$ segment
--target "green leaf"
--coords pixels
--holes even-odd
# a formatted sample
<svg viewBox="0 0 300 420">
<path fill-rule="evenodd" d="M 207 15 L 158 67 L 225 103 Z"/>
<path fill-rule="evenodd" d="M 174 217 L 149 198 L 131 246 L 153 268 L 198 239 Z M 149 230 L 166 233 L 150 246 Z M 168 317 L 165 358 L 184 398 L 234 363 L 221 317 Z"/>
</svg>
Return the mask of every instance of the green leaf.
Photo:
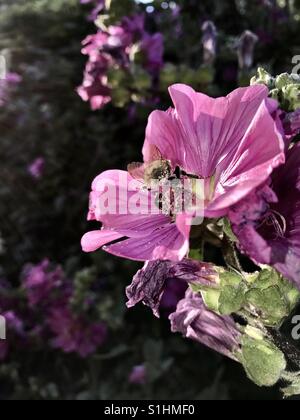
<svg viewBox="0 0 300 420">
<path fill-rule="evenodd" d="M 244 367 L 248 376 L 253 382 L 259 386 L 273 386 L 278 382 L 283 372 L 286 368 L 286 361 L 284 355 L 274 344 L 267 340 L 256 340 L 245 335 L 242 340 L 242 348 L 240 360 Z"/>
</svg>

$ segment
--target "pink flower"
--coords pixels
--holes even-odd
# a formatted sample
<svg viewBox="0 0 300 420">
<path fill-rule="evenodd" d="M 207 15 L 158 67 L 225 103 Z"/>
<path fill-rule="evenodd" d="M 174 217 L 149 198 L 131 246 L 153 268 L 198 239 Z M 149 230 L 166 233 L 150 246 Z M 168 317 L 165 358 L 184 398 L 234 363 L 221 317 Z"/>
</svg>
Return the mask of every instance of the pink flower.
<svg viewBox="0 0 300 420">
<path fill-rule="evenodd" d="M 157 33 L 153 35 L 145 34 L 141 44 L 141 49 L 145 56 L 145 60 L 144 67 L 151 73 L 155 74 L 160 71 L 163 66 L 163 60 L 164 48 L 163 37 L 161 33 Z"/>
<path fill-rule="evenodd" d="M 106 338 L 107 332 L 106 326 L 103 322 L 91 323 L 84 318 L 73 314 L 67 307 L 52 309 L 48 320 L 50 328 L 55 337 L 52 341 L 53 348 L 61 348 L 64 352 L 69 353 L 75 352 L 84 358 L 95 352 L 104 342 Z"/>
<path fill-rule="evenodd" d="M 298 144 L 288 149 L 286 164 L 274 171 L 270 180 L 266 185 L 260 187 L 249 196 L 233 207 L 229 214 L 233 229 L 238 239 L 241 250 L 257 263 L 270 265 L 274 267 L 285 277 L 293 282 L 300 289 L 300 170 L 300 145 Z"/>
<path fill-rule="evenodd" d="M 142 385 L 146 383 L 146 374 L 147 374 L 145 365 L 138 365 L 134 367 L 131 372 L 128 379 L 129 383 L 133 384 Z"/>
<path fill-rule="evenodd" d="M 106 251 L 118 256 L 140 261 L 165 260 L 179 261 L 188 254 L 190 226 L 195 213 L 188 210 L 176 213 L 161 211 L 157 213 L 131 214 L 128 208 L 128 202 L 124 205 L 122 197 L 131 197 L 138 191 L 143 195 L 152 196 L 149 201 L 157 199 L 157 191 L 148 191 L 145 176 L 150 167 L 161 161 L 165 167 L 163 172 L 170 172 L 162 178 L 178 177 L 177 171 L 179 167 L 179 182 L 197 178 L 204 181 L 204 217 L 217 217 L 226 216 L 230 207 L 235 204 L 268 179 L 274 168 L 285 162 L 284 143 L 281 124 L 276 112 L 278 105 L 275 101 L 268 99 L 268 89 L 261 85 L 238 89 L 224 98 L 213 99 L 185 85 L 174 85 L 169 89 L 176 109 L 166 111 L 154 111 L 150 116 L 143 149 L 144 165 L 136 170 L 129 169 L 129 173 L 118 171 L 108 171 L 97 177 L 92 186 L 89 220 L 97 220 L 103 223 L 102 230 L 91 232 L 85 235 L 82 240 L 83 251 L 91 252 L 104 246 Z M 104 214 L 99 207 L 99 199 L 108 191 L 103 189 L 103 181 L 108 179 L 117 186 L 116 207 L 118 211 L 114 214 Z M 131 187 L 126 188 L 119 180 L 125 178 Z M 133 176 L 137 178 L 135 184 Z"/>
<path fill-rule="evenodd" d="M 150 117 L 143 152 L 145 162 L 149 161 L 152 147 L 156 147 L 165 159 L 170 160 L 173 167 L 181 167 L 187 174 L 192 174 L 205 181 L 206 187 L 206 197 L 205 216 L 210 217 L 225 216 L 230 206 L 238 201 L 267 179 L 274 168 L 285 162 L 283 131 L 280 119 L 271 115 L 278 109 L 278 103 L 268 98 L 268 90 L 263 86 L 253 86 L 246 88 L 239 88 L 224 98 L 213 99 L 203 94 L 196 92 L 187 85 L 175 85 L 170 88 L 170 92 L 175 108 L 166 112 L 154 111 Z"/>
<path fill-rule="evenodd" d="M 48 304 L 52 291 L 56 289 L 62 288 L 65 279 L 63 271 L 60 266 L 51 266 L 49 260 L 43 260 L 40 264 L 36 265 L 26 265 L 23 270 L 22 277 L 22 284 L 26 292 L 29 302 L 29 307 L 34 308 L 38 305 L 42 306 Z"/>
<path fill-rule="evenodd" d="M 96 110 L 101 108 L 111 101 L 111 90 L 109 86 L 106 74 L 111 62 L 111 57 L 107 54 L 99 50 L 104 46 L 108 39 L 108 35 L 100 32 L 96 34 L 88 37 L 83 41 L 83 46 L 82 53 L 89 56 L 84 73 L 84 79 L 81 86 L 77 87 L 77 92 L 84 102 L 90 101 L 91 109 Z"/>
<path fill-rule="evenodd" d="M 44 158 L 40 157 L 36 159 L 29 165 L 28 170 L 31 176 L 37 180 L 41 178 L 43 174 L 45 166 L 45 162 Z"/>
<path fill-rule="evenodd" d="M 161 68 L 163 64 L 163 39 L 162 35 L 158 33 L 153 35 L 148 34 L 145 28 L 145 22 L 144 15 L 141 14 L 128 17 L 124 17 L 118 25 L 112 25 L 108 27 L 106 31 L 100 30 L 95 34 L 88 36 L 83 42 L 82 54 L 89 56 L 84 73 L 84 79 L 82 85 L 77 88 L 77 92 L 84 101 L 89 101 L 92 110 L 100 109 L 111 101 L 111 86 L 109 85 L 108 74 L 111 68 L 117 68 L 128 72 L 130 67 L 131 53 L 133 46 L 139 45 L 143 58 L 143 66 L 151 76 L 155 77 L 157 73 Z"/>
</svg>

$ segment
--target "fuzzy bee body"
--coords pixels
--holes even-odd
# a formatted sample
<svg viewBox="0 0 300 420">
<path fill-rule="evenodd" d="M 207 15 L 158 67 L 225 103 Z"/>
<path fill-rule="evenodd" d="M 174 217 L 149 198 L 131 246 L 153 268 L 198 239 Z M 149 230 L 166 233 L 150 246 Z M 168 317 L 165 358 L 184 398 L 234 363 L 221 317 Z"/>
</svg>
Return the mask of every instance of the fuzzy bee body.
<svg viewBox="0 0 300 420">
<path fill-rule="evenodd" d="M 172 173 L 171 165 L 169 161 L 165 160 L 156 160 L 147 165 L 144 172 L 144 180 L 147 186 L 151 186 L 151 184 L 158 182 L 156 181 L 161 181 L 165 179 L 169 179 L 171 177 Z"/>
</svg>

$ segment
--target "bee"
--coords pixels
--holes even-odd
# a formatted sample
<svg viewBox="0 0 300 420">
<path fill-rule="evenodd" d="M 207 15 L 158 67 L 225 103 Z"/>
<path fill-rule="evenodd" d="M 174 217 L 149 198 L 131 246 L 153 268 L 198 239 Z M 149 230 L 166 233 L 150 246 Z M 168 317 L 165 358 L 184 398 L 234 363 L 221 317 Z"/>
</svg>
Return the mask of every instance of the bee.
<svg viewBox="0 0 300 420">
<path fill-rule="evenodd" d="M 146 184 L 146 185 L 150 185 L 154 182 L 155 183 L 163 180 L 167 180 L 171 177 L 172 173 L 172 170 L 170 161 L 166 160 L 156 160 L 147 165 L 146 165 L 144 173 L 144 180 Z"/>
<path fill-rule="evenodd" d="M 128 165 L 128 171 L 133 178 L 143 181 L 149 189 L 152 185 L 161 181 L 170 179 L 172 176 L 172 172 L 171 161 L 164 159 L 158 149 L 154 145 L 151 150 L 151 161 L 147 163 L 141 163 L 135 162 Z"/>
</svg>

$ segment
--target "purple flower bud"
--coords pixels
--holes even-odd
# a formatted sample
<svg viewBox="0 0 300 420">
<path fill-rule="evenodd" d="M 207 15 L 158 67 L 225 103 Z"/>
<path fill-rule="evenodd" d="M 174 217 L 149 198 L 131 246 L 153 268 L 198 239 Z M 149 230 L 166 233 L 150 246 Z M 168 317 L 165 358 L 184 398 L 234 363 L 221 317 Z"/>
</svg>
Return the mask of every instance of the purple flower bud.
<svg viewBox="0 0 300 420">
<path fill-rule="evenodd" d="M 207 309 L 200 295 L 193 293 L 189 288 L 186 293 L 185 298 L 178 303 L 176 312 L 170 315 L 171 326 L 172 332 L 180 332 L 186 337 L 203 344 L 214 350 L 235 360 L 234 352 L 238 350 L 240 342 L 241 334 L 238 330 L 234 320 L 228 316 L 221 316 Z"/>
<path fill-rule="evenodd" d="M 216 54 L 217 42 L 217 34 L 218 36 L 217 30 L 213 22 L 211 21 L 205 21 L 202 26 L 203 35 L 202 40 L 202 42 L 204 50 L 204 63 L 207 64 L 211 64 L 214 62 Z"/>
<path fill-rule="evenodd" d="M 239 65 L 241 69 L 251 69 L 253 65 L 254 54 L 254 50 L 255 46 L 258 41 L 258 39 L 257 35 L 252 32 L 248 30 L 247 30 L 245 31 L 244 31 L 240 38 L 238 42 L 238 53 Z"/>
</svg>

